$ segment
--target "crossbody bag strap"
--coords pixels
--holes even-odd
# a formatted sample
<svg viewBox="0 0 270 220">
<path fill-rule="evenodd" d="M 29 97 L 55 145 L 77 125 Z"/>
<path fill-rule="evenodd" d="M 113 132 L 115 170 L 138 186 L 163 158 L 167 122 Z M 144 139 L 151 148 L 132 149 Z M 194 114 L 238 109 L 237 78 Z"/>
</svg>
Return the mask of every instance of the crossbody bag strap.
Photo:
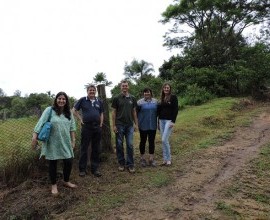
<svg viewBox="0 0 270 220">
<path fill-rule="evenodd" d="M 50 122 L 52 113 L 52 106 L 50 109 L 49 117 L 47 121 Z"/>
</svg>

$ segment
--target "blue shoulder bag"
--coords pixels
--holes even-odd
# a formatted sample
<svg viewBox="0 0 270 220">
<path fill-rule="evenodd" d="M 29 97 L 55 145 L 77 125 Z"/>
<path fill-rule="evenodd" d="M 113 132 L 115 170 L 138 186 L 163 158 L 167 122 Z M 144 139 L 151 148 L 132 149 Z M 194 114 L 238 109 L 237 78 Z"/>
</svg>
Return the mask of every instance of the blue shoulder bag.
<svg viewBox="0 0 270 220">
<path fill-rule="evenodd" d="M 50 122 L 51 118 L 52 111 L 52 107 L 51 107 L 48 120 L 46 120 L 48 121 L 44 123 L 41 130 L 38 135 L 38 138 L 37 139 L 44 142 L 47 142 L 49 138 L 52 126 L 52 123 Z"/>
</svg>

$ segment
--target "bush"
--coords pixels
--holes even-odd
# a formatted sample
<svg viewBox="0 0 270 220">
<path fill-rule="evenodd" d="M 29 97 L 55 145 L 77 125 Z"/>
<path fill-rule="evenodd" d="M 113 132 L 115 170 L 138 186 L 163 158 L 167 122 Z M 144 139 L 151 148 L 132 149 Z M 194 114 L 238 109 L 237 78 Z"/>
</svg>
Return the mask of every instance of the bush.
<svg viewBox="0 0 270 220">
<path fill-rule="evenodd" d="M 205 103 L 210 100 L 216 97 L 215 96 L 209 92 L 204 88 L 199 87 L 197 84 L 193 84 L 188 86 L 186 92 L 185 91 L 185 96 L 182 98 L 181 105 L 199 105 Z"/>
</svg>

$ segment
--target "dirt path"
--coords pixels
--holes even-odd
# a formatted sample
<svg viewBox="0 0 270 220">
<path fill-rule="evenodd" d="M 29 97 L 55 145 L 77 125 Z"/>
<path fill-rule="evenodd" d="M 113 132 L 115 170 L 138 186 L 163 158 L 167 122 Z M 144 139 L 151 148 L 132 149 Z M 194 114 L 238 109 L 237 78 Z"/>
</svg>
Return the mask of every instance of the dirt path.
<svg viewBox="0 0 270 220">
<path fill-rule="evenodd" d="M 222 198 L 220 191 L 230 184 L 233 177 L 237 176 L 245 168 L 248 163 L 258 155 L 261 146 L 270 142 L 270 113 L 266 112 L 255 118 L 250 127 L 245 127 L 239 128 L 232 139 L 221 146 L 214 147 L 203 150 L 184 161 L 185 165 L 175 170 L 176 181 L 172 185 L 144 193 L 141 198 L 127 202 L 122 206 L 107 214 L 103 219 L 194 219 L 200 219 L 210 215 L 214 218 L 220 217 L 215 212 L 216 203 Z"/>
<path fill-rule="evenodd" d="M 262 181 L 256 179 L 250 166 L 250 161 L 259 155 L 260 147 L 270 142 L 270 110 L 268 106 L 259 116 L 254 118 L 252 124 L 247 127 L 242 127 L 237 130 L 231 140 L 226 142 L 222 145 L 200 150 L 190 155 L 184 157 L 183 161 L 175 161 L 171 168 L 161 167 L 155 169 L 171 169 L 174 180 L 170 185 L 159 188 L 153 187 L 148 190 L 144 188 L 134 194 L 139 196 L 130 198 L 125 200 L 124 204 L 110 211 L 106 211 L 106 214 L 100 217 L 101 213 L 97 212 L 93 219 L 142 220 L 146 220 L 153 219 L 157 220 L 186 219 L 224 219 L 217 208 L 217 204 L 221 201 L 227 201 L 224 195 L 226 188 L 239 183 L 241 186 L 241 198 L 237 198 L 233 202 L 237 204 L 238 212 L 242 214 L 251 211 L 246 215 L 251 219 L 269 219 L 270 208 L 270 204 L 265 205 L 248 200 L 247 204 L 241 205 L 246 202 L 245 197 L 251 190 L 262 189 L 269 189 L 269 178 Z M 107 188 L 97 187 L 93 187 L 93 184 L 108 187 L 108 182 L 111 176 L 96 179 L 89 176 L 83 179 L 76 176 L 81 189 L 74 191 L 65 188 L 61 188 L 62 193 L 60 198 L 52 198 L 48 189 L 48 179 L 40 177 L 26 182 L 14 188 L 10 189 L 0 185 L 0 219 L 11 219 L 9 218 L 1 218 L 1 216 L 9 216 L 13 217 L 13 213 L 21 213 L 21 216 L 31 216 L 31 219 L 41 219 L 45 216 L 56 219 L 90 219 L 91 211 L 85 215 L 86 208 L 84 211 L 77 211 L 80 204 L 87 204 L 90 198 L 95 198 L 99 190 L 107 190 Z M 263 191 L 262 195 L 268 195 L 270 200 L 270 190 Z M 109 169 L 108 174 L 112 175 L 116 178 L 119 173 L 112 173 Z M 247 183 L 246 188 L 242 186 L 241 177 Z M 132 181 L 123 187 L 129 187 L 132 191 Z M 227 214 L 225 219 L 236 219 L 235 217 L 229 218 Z"/>
</svg>

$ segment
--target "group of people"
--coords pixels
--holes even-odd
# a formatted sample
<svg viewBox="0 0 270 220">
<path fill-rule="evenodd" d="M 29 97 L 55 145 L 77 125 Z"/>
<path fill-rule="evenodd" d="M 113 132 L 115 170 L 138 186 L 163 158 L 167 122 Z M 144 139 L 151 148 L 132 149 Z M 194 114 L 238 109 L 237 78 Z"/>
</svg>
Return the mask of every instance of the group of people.
<svg viewBox="0 0 270 220">
<path fill-rule="evenodd" d="M 68 95 L 64 92 L 59 92 L 56 96 L 52 107 L 47 107 L 42 114 L 34 129 L 32 140 L 32 147 L 35 148 L 38 143 L 38 136 L 43 124 L 47 121 L 49 117 L 52 124 L 52 128 L 48 142 L 43 142 L 41 152 L 41 156 L 45 156 L 45 159 L 49 161 L 49 173 L 51 184 L 51 192 L 54 196 L 58 194 L 57 181 L 57 160 L 63 160 L 63 185 L 74 189 L 78 186 L 70 182 L 70 177 L 74 155 L 73 150 L 75 146 L 75 137 L 76 125 L 74 117 L 75 115 L 81 123 L 81 142 L 79 164 L 79 176 L 83 177 L 87 174 L 88 152 L 89 145 L 91 144 L 90 169 L 92 174 L 97 177 L 103 176 L 99 170 L 101 133 L 104 117 L 104 110 L 103 103 L 100 99 L 96 97 L 96 87 L 90 84 L 87 88 L 87 96 L 79 99 L 71 110 Z M 143 97 L 137 101 L 135 97 L 129 93 L 129 82 L 124 80 L 120 84 L 121 93 L 112 99 L 112 125 L 116 138 L 116 154 L 119 165 L 118 170 L 123 172 L 126 168 L 130 173 L 135 173 L 133 138 L 134 131 L 138 130 L 140 134 L 140 139 L 139 148 L 141 157 L 139 162 L 143 168 L 148 165 L 155 167 L 157 164 L 154 157 L 156 132 L 158 128 L 161 134 L 162 144 L 163 161 L 161 165 L 166 166 L 171 166 L 171 148 L 169 140 L 178 112 L 178 100 L 176 95 L 172 94 L 172 89 L 170 83 L 165 83 L 162 87 L 160 101 L 153 97 L 152 90 L 148 88 L 143 89 Z M 146 157 L 146 143 L 148 139 L 149 149 L 149 158 Z M 126 144 L 126 156 L 124 148 L 124 139 Z"/>
</svg>

